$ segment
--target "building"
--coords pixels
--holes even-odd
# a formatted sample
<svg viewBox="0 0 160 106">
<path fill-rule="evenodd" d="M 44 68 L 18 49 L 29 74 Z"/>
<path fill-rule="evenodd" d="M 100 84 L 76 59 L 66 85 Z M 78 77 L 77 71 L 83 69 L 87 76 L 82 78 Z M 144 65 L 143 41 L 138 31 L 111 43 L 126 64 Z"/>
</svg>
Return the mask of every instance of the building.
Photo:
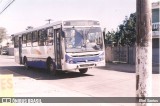
<svg viewBox="0 0 160 106">
<path fill-rule="evenodd" d="M 152 3 L 152 38 L 153 52 L 153 64 L 155 64 L 160 63 L 159 59 L 160 57 L 160 48 L 159 50 L 160 44 L 160 18 L 159 20 L 160 16 L 159 18 L 160 13 L 159 9 L 160 11 L 160 1 L 158 2 Z"/>
</svg>

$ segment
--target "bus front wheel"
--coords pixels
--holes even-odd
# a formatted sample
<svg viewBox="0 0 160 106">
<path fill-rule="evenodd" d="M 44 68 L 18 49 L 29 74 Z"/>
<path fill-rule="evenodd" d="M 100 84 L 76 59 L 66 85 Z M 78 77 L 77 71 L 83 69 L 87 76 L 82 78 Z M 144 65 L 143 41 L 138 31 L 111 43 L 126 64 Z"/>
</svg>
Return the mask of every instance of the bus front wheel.
<svg viewBox="0 0 160 106">
<path fill-rule="evenodd" d="M 53 62 L 51 61 L 53 60 L 49 60 L 47 64 L 47 66 L 49 73 L 53 75 L 57 75 L 57 71 L 55 66 Z"/>
<path fill-rule="evenodd" d="M 79 69 L 79 72 L 82 74 L 86 73 L 88 70 L 88 68 L 84 68 L 86 69 Z"/>
</svg>

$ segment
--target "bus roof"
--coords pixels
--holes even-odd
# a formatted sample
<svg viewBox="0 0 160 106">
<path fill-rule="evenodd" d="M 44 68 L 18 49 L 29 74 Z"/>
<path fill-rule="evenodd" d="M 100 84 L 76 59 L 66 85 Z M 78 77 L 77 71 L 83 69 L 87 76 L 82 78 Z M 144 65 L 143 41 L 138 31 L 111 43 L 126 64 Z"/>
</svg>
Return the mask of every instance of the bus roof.
<svg viewBox="0 0 160 106">
<path fill-rule="evenodd" d="M 30 29 L 17 33 L 10 35 L 13 36 L 18 36 L 23 34 L 26 33 L 32 32 L 38 30 L 47 28 L 58 25 L 69 26 L 97 26 L 98 25 L 99 27 L 100 23 L 99 25 L 99 21 L 93 20 L 66 20 L 64 21 L 59 21 L 44 25 L 36 28 Z"/>
<path fill-rule="evenodd" d="M 16 36 L 26 33 L 38 30 L 50 27 L 57 25 L 61 25 L 62 23 L 62 21 L 59 21 L 49 24 L 44 25 L 36 28 L 30 29 L 17 33 L 10 35 L 12 36 Z"/>
</svg>

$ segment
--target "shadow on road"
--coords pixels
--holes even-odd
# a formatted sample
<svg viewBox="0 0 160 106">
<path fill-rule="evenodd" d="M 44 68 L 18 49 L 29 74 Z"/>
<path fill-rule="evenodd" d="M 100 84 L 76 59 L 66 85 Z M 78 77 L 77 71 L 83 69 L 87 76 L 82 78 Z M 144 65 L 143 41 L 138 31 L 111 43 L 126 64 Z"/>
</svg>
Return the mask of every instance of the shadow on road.
<svg viewBox="0 0 160 106">
<path fill-rule="evenodd" d="M 23 76 L 29 77 L 37 80 L 55 80 L 69 78 L 85 77 L 89 76 L 93 76 L 94 75 L 86 74 L 81 74 L 78 72 L 61 72 L 57 74 L 59 75 L 55 76 L 51 75 L 52 74 L 46 73 L 48 72 L 44 69 L 31 68 L 27 70 L 24 66 L 0 66 L 0 73 L 1 75 L 8 74 L 13 74 L 14 77 L 18 77 Z"/>
</svg>

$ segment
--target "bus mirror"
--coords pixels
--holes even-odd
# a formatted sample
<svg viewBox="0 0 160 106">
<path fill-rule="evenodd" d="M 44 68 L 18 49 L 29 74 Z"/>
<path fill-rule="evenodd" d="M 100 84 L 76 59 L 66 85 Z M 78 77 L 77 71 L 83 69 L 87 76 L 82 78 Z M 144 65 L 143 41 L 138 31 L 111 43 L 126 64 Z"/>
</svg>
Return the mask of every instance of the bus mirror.
<svg viewBox="0 0 160 106">
<path fill-rule="evenodd" d="M 64 39 L 65 35 L 64 31 L 63 30 L 61 33 L 61 35 Z"/>
</svg>

